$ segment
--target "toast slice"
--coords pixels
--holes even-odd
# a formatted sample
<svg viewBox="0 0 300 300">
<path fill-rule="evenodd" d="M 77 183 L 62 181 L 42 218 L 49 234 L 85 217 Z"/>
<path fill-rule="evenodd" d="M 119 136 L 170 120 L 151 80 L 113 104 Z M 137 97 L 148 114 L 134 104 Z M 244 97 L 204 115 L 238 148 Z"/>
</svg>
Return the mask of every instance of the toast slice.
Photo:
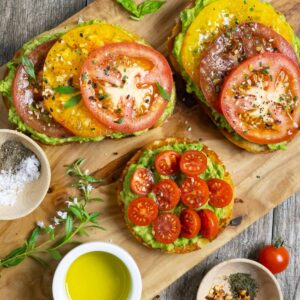
<svg viewBox="0 0 300 300">
<path fill-rule="evenodd" d="M 272 150 L 266 145 L 252 143 L 245 140 L 238 140 L 234 138 L 233 134 L 224 129 L 218 128 L 227 139 L 231 142 L 239 147 L 244 149 L 249 152 L 256 153 L 268 153 L 276 150 Z M 175 41 L 176 36 L 180 33 L 182 29 L 182 25 L 180 19 L 178 19 L 171 32 L 171 34 L 168 39 L 167 45 L 167 49 L 169 57 L 170 62 L 174 69 L 180 76 L 184 80 L 181 73 L 181 69 L 173 53 L 173 49 Z M 212 112 L 210 108 L 201 102 L 205 112 L 210 117 L 214 124 L 218 127 L 214 120 L 212 116 Z M 185 8 L 190 8 L 194 6 L 195 2 L 196 1 L 192 0 Z M 195 94 L 194 97 L 198 98 Z"/>
<path fill-rule="evenodd" d="M 141 238 L 134 230 L 133 227 L 134 226 L 126 217 L 126 209 L 125 204 L 122 197 L 122 193 L 124 182 L 130 166 L 138 162 L 142 154 L 146 150 L 154 150 L 168 145 L 172 145 L 176 143 L 195 144 L 199 142 L 194 142 L 189 140 L 176 138 L 168 138 L 164 140 L 158 140 L 151 143 L 147 145 L 138 151 L 128 162 L 122 174 L 117 188 L 118 198 L 118 202 L 122 210 L 126 224 L 129 230 L 132 234 L 139 242 L 148 247 L 152 249 L 152 246 Z M 161 250 L 168 253 L 185 253 L 200 249 L 206 244 L 210 242 L 210 241 L 204 238 L 200 238 L 197 242 L 189 244 L 185 246 L 175 246 L 172 250 L 160 249 Z M 222 165 L 225 171 L 223 180 L 227 181 L 233 189 L 233 182 L 231 177 L 224 165 L 218 156 L 215 152 L 204 145 L 202 150 L 215 164 Z M 225 214 L 222 219 L 219 219 L 219 223 L 220 229 L 219 234 L 223 231 L 230 221 L 232 215 L 232 211 L 234 202 L 233 200 L 228 206 Z"/>
</svg>

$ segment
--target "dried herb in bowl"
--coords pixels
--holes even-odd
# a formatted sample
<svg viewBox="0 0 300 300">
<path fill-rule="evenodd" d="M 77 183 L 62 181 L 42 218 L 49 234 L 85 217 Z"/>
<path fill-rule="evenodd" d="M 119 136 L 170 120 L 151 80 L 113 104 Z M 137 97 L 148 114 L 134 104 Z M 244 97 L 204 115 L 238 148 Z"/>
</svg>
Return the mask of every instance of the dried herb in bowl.
<svg viewBox="0 0 300 300">
<path fill-rule="evenodd" d="M 235 273 L 228 276 L 228 282 L 230 286 L 230 290 L 234 299 L 250 299 L 248 298 L 242 298 L 242 296 L 249 296 L 251 300 L 256 298 L 258 287 L 256 282 L 249 273 Z"/>
</svg>

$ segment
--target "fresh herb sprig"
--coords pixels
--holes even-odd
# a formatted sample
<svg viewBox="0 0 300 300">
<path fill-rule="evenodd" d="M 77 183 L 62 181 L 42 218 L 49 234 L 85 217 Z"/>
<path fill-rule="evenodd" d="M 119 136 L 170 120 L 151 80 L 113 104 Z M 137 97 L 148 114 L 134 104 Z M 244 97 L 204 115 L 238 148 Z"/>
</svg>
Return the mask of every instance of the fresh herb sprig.
<svg viewBox="0 0 300 300">
<path fill-rule="evenodd" d="M 29 56 L 23 55 L 21 58 L 21 63 L 23 66 L 26 73 L 29 77 L 29 78 L 35 82 L 36 82 L 36 79 L 34 65 L 32 61 L 27 57 Z"/>
<path fill-rule="evenodd" d="M 55 91 L 60 94 L 67 95 L 74 94 L 76 95 L 71 96 L 68 100 L 63 103 L 63 107 L 66 108 L 70 108 L 76 105 L 80 102 L 82 97 L 80 93 L 80 90 L 74 87 L 70 86 L 61 86 L 61 85 L 54 88 L 52 89 Z"/>
<path fill-rule="evenodd" d="M 166 2 L 165 0 L 148 0 L 144 1 L 138 5 L 136 4 L 134 0 L 116 0 L 116 2 L 123 6 L 123 8 L 132 14 L 130 18 L 137 21 L 142 20 L 145 15 L 154 13 L 160 9 Z"/>
<path fill-rule="evenodd" d="M 102 201 L 102 198 L 93 198 L 91 195 L 93 188 L 92 184 L 99 183 L 103 181 L 90 175 L 86 172 L 82 171 L 81 167 L 84 161 L 82 158 L 69 165 L 65 165 L 67 175 L 73 178 L 72 186 L 78 190 L 78 196 L 69 197 L 69 201 L 67 201 L 66 206 L 63 210 L 58 211 L 51 224 L 46 225 L 40 220 L 28 238 L 22 246 L 15 249 L 6 256 L 0 260 L 0 267 L 10 267 L 18 265 L 28 257 L 44 266 L 48 265 L 42 255 L 47 254 L 56 260 L 61 259 L 61 250 L 63 246 L 71 243 L 75 243 L 74 237 L 78 235 L 88 235 L 87 228 L 94 228 L 103 229 L 98 223 L 98 218 L 101 213 L 97 211 L 91 212 L 87 212 L 87 203 L 93 201 Z M 45 242 L 37 243 L 42 238 L 47 240 Z M 64 226 L 64 232 L 61 234 L 59 230 Z"/>
<path fill-rule="evenodd" d="M 160 95 L 165 99 L 169 101 L 170 101 L 171 97 L 171 96 L 168 92 L 168 91 L 163 88 L 164 87 L 159 84 L 161 83 L 156 82 L 156 86 Z"/>
</svg>

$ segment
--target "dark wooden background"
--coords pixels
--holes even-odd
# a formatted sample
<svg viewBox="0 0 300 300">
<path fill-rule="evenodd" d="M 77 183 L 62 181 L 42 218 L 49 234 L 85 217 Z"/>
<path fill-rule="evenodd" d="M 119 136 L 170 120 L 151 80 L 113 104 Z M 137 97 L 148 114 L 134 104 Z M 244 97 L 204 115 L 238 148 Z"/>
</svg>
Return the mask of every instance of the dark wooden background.
<svg viewBox="0 0 300 300">
<path fill-rule="evenodd" d="M 300 294 L 300 197 L 300 193 L 297 193 L 267 215 L 255 223 L 235 239 L 227 244 L 200 264 L 192 269 L 161 293 L 157 298 L 163 300 L 190 300 L 195 299 L 198 286 L 201 280 L 207 271 L 216 264 L 222 261 L 232 258 L 244 257 L 256 259 L 259 248 L 276 237 L 280 236 L 284 238 L 291 254 L 291 261 L 287 270 L 281 274 L 277 275 L 277 278 L 283 291 L 285 300 L 300 300 Z M 56 26 L 91 2 L 83 0 L 0 0 L 0 66 L 8 61 L 13 55 L 16 50 L 25 42 L 36 35 L 51 28 Z M 299 14 L 299 11 L 295 11 L 294 14 Z"/>
</svg>

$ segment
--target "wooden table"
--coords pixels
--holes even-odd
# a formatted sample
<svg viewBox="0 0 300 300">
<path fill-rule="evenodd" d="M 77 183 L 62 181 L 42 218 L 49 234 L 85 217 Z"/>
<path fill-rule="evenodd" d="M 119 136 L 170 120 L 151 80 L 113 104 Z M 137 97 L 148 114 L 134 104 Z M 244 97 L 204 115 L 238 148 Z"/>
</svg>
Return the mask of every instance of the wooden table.
<svg viewBox="0 0 300 300">
<path fill-rule="evenodd" d="M 291 261 L 287 270 L 283 273 L 277 276 L 283 291 L 284 299 L 289 300 L 300 300 L 300 232 L 300 193 L 297 193 L 264 217 L 251 226 L 239 236 L 227 244 L 172 284 L 169 288 L 161 292 L 160 299 L 182 300 L 191 300 L 195 298 L 198 285 L 204 275 L 211 267 L 220 262 L 227 259 L 239 257 L 247 257 L 255 259 L 259 248 L 266 243 L 270 243 L 273 238 L 280 236 L 284 238 L 290 249 L 291 257 Z M 88 4 L 90 0 L 54 0 L 50 1 L 46 0 L 8 0 L 4 1 L 0 1 L 0 35 L 1 39 L 0 52 L 0 66 L 11 58 L 14 52 L 25 42 L 32 37 L 59 24 L 67 18 L 75 13 Z M 290 10 L 294 18 L 300 11 L 300 0 L 296 0 L 294 6 Z"/>
</svg>

